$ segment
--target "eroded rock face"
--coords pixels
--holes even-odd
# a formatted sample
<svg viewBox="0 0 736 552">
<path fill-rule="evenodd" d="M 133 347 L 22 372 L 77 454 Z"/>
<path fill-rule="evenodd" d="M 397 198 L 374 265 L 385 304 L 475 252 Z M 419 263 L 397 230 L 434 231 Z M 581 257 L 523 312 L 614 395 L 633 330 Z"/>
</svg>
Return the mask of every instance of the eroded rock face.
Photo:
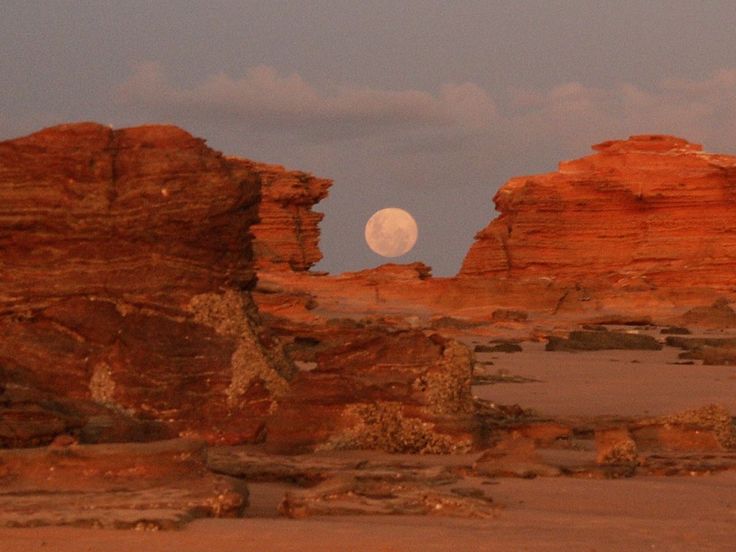
<svg viewBox="0 0 736 552">
<path fill-rule="evenodd" d="M 500 507 L 495 505 L 492 498 L 479 489 L 467 488 L 451 488 L 447 483 L 452 480 L 438 470 L 434 470 L 436 474 L 418 476 L 394 471 L 367 475 L 367 477 L 347 476 L 333 479 L 306 490 L 300 490 L 287 493 L 279 506 L 279 513 L 287 517 L 299 519 L 315 516 L 342 515 L 418 515 L 492 519 L 498 516 Z"/>
<path fill-rule="evenodd" d="M 593 147 L 597 153 L 574 161 L 561 163 L 557 172 L 511 179 L 495 196 L 494 202 L 501 215 L 477 235 L 458 276 L 464 278 L 550 279 L 557 282 L 596 282 L 604 286 L 634 291 L 645 291 L 663 287 L 669 288 L 702 287 L 725 289 L 732 286 L 736 259 L 736 184 L 736 157 L 703 153 L 700 146 L 669 136 L 634 136 L 627 140 L 606 142 Z"/>
<path fill-rule="evenodd" d="M 272 450 L 289 453 L 320 449 L 378 449 L 393 452 L 413 452 L 438 453 L 468 450 L 473 443 L 473 404 L 471 392 L 472 354 L 463 344 L 435 335 L 427 337 L 420 331 L 389 331 L 379 328 L 368 329 L 362 328 L 347 329 L 329 328 L 301 338 L 303 345 L 290 351 L 301 369 L 292 382 L 278 409 L 267 425 L 267 444 Z"/>
<path fill-rule="evenodd" d="M 59 126 L 16 140 L 0 143 L 0 284 L 0 394 L 0 444 L 7 446 L 42 445 L 63 433 L 85 442 L 155 439 L 172 435 L 194 435 L 225 444 L 270 439 L 273 447 L 291 451 L 307 448 L 380 448 L 388 450 L 442 452 L 470 447 L 472 423 L 471 353 L 457 342 L 417 332 L 393 332 L 374 326 L 332 327 L 323 316 L 310 321 L 302 338 L 322 343 L 315 354 L 316 369 L 298 371 L 281 352 L 280 341 L 298 343 L 300 327 L 293 319 L 279 319 L 272 312 L 300 295 L 290 286 L 296 278 L 333 287 L 333 295 L 343 289 L 339 281 L 322 279 L 306 272 L 320 257 L 317 226 L 321 216 L 310 208 L 325 195 L 331 182 L 302 173 L 221 155 L 178 127 L 152 126 L 118 130 L 91 123 Z M 409 267 L 390 266 L 355 276 L 361 281 L 429 280 L 429 268 L 419 262 Z M 258 315 L 250 294 L 257 272 L 267 282 L 259 294 L 265 317 Z M 308 313 L 312 295 L 307 295 L 302 308 Z M 267 289 L 280 281 L 285 288 Z"/>
<path fill-rule="evenodd" d="M 20 139 L 0 143 L 0 334 L 0 372 L 5 393 L 0 398 L 0 408 L 17 413 L 16 418 L 3 416 L 5 434 L 14 434 L 13 423 L 27 421 L 19 404 L 30 395 L 46 395 L 74 402 L 61 431 L 77 431 L 103 410 L 108 417 L 160 421 L 178 433 L 192 433 L 216 440 L 239 441 L 257 438 L 284 387 L 289 368 L 262 346 L 254 320 L 254 307 L 246 290 L 255 282 L 249 228 L 256 222 L 261 177 L 245 164 L 231 162 L 184 131 L 171 126 L 150 126 L 118 130 L 91 123 L 57 126 Z M 31 432 L 41 444 L 55 433 L 40 427 Z"/>
<path fill-rule="evenodd" d="M 244 482 L 225 476 L 212 474 L 207 470 L 205 443 L 187 440 L 170 440 L 153 443 L 51 447 L 0 452 L 0 527 L 34 527 L 46 525 L 68 525 L 104 528 L 167 529 L 179 528 L 193 519 L 205 517 L 241 517 L 248 504 L 248 489 Z"/>
<path fill-rule="evenodd" d="M 242 159 L 230 158 L 231 163 L 259 175 L 261 182 L 261 196 L 258 208 L 258 223 L 251 228 L 253 236 L 253 248 L 256 268 L 260 271 L 306 271 L 323 257 L 319 249 L 319 232 L 318 225 L 324 216 L 320 213 L 312 211 L 312 207 L 327 195 L 332 182 L 300 171 L 287 171 L 282 166 L 257 163 Z"/>
</svg>

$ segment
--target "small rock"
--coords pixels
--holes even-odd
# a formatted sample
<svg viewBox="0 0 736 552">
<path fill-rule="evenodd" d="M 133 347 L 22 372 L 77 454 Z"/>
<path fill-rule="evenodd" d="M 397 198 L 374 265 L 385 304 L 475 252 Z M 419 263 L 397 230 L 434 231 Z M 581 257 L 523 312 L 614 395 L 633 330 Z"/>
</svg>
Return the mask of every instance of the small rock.
<svg viewBox="0 0 736 552">
<path fill-rule="evenodd" d="M 595 434 L 596 456 L 596 463 L 600 465 L 620 465 L 624 464 L 633 465 L 638 465 L 638 451 L 636 443 L 627 429 L 622 428 L 598 430 Z"/>
<path fill-rule="evenodd" d="M 687 335 L 691 334 L 690 330 L 684 327 L 672 326 L 661 328 L 660 333 L 664 335 Z"/>
<path fill-rule="evenodd" d="M 608 332 L 594 331 L 572 331 L 567 338 L 549 336 L 545 351 L 590 351 L 615 349 L 630 350 L 661 350 L 663 345 L 650 335 L 607 331 Z"/>
</svg>

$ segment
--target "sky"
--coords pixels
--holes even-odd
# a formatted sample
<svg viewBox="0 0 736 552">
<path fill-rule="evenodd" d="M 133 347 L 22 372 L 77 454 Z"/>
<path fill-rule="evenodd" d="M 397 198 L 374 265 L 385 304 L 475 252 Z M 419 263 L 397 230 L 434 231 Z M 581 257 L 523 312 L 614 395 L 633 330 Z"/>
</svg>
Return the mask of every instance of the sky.
<svg viewBox="0 0 736 552">
<path fill-rule="evenodd" d="M 175 123 L 226 154 L 277 164 L 335 180 L 329 196 L 315 208 L 323 213 L 321 248 L 325 258 L 314 268 L 335 273 L 373 267 L 388 261 L 369 250 L 363 239 L 363 226 L 373 212 L 385 207 L 400 207 L 414 214 L 420 230 L 416 248 L 391 262 L 423 261 L 433 267 L 435 276 L 456 274 L 475 234 L 496 215 L 491 197 L 511 177 L 555 170 L 559 161 L 588 155 L 592 144 L 636 134 L 676 134 L 716 152 L 736 153 L 736 1 L 462 0 L 343 0 L 141 1 L 3 0 L 0 6 L 0 139 L 13 138 L 58 123 L 91 120 L 120 127 L 151 123 Z"/>
</svg>

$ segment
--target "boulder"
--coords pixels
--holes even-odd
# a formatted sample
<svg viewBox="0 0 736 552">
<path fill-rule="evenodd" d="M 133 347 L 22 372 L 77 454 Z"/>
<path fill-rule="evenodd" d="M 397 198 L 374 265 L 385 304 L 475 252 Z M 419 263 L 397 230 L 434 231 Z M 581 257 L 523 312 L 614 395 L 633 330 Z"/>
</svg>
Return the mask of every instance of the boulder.
<svg viewBox="0 0 736 552">
<path fill-rule="evenodd" d="M 302 345 L 291 349 L 292 357 L 308 363 L 294 378 L 274 415 L 268 420 L 266 445 L 273 451 L 287 453 L 332 449 L 379 449 L 391 452 L 438 453 L 466 451 L 473 445 L 473 402 L 471 392 L 472 354 L 464 345 L 436 334 L 428 336 L 417 330 L 392 331 L 379 327 L 367 329 L 334 327 L 307 342 L 302 336 Z"/>
</svg>

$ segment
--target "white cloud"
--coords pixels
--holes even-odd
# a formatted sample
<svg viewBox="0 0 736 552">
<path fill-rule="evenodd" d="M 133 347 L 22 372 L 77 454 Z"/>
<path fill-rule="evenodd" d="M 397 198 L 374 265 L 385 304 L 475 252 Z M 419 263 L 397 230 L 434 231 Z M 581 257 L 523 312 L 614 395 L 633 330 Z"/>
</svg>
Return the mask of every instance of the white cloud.
<svg viewBox="0 0 736 552">
<path fill-rule="evenodd" d="M 143 108 L 147 117 L 166 118 L 186 126 L 203 121 L 215 125 L 232 124 L 235 128 L 278 132 L 273 136 L 293 136 L 304 145 L 360 138 L 373 155 L 382 150 L 398 157 L 424 153 L 429 157 L 443 153 L 477 159 L 493 156 L 527 159 L 585 155 L 591 144 L 635 134 L 652 133 L 674 134 L 706 145 L 710 150 L 733 151 L 736 140 L 736 69 L 725 69 L 700 80 L 669 79 L 646 87 L 633 83 L 622 83 L 607 88 L 590 86 L 580 82 L 561 83 L 546 89 L 516 89 L 495 100 L 485 89 L 471 82 L 458 84 L 446 83 L 434 92 L 413 89 L 395 90 L 348 85 L 320 86 L 295 73 L 286 76 L 267 66 L 253 67 L 238 79 L 220 72 L 190 86 L 179 86 L 170 79 L 156 62 L 140 64 L 118 90 L 118 97 L 126 108 Z"/>
<path fill-rule="evenodd" d="M 446 129 L 474 131 L 489 127 L 496 113 L 493 101 L 483 89 L 472 83 L 444 84 L 436 94 L 418 90 L 390 90 L 346 85 L 321 88 L 311 84 L 297 74 L 281 75 L 271 67 L 261 66 L 250 69 L 241 78 L 233 78 L 223 73 L 212 76 L 191 88 L 178 87 L 169 80 L 157 63 L 150 62 L 138 65 L 133 73 L 119 88 L 119 97 L 125 105 L 138 106 L 165 113 L 193 117 L 219 118 L 261 130 L 290 129 L 311 137 L 321 138 L 362 136 L 384 130 Z"/>
<path fill-rule="evenodd" d="M 513 134 L 527 129 L 578 148 L 609 138 L 624 138 L 631 134 L 652 133 L 675 134 L 692 141 L 705 142 L 708 147 L 733 149 L 736 139 L 736 70 L 730 69 L 720 71 L 704 80 L 666 80 L 648 88 L 629 83 L 622 83 L 609 89 L 587 86 L 577 82 L 565 83 L 543 91 L 524 90 L 514 92 L 507 104 L 508 110 L 502 113 L 503 129 Z"/>
</svg>

